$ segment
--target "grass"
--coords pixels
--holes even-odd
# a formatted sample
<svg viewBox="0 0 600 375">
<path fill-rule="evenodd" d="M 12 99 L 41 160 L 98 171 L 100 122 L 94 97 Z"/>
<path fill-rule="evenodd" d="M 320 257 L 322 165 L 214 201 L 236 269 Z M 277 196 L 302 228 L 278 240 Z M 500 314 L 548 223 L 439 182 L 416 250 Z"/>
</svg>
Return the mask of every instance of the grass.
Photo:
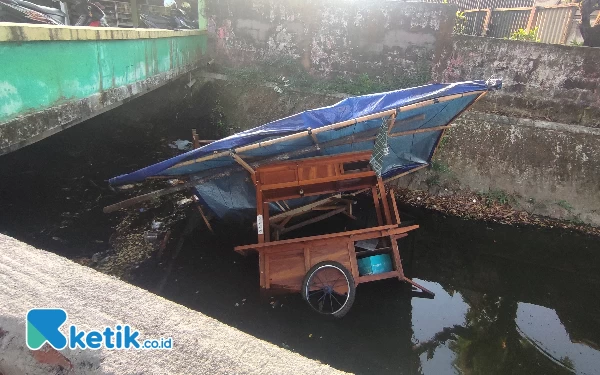
<svg viewBox="0 0 600 375">
<path fill-rule="evenodd" d="M 441 161 L 437 160 L 432 160 L 431 165 L 431 169 L 436 172 L 444 173 L 448 173 L 451 171 L 450 170 L 449 166 L 445 163 Z"/>
<path fill-rule="evenodd" d="M 512 196 L 503 190 L 492 190 L 478 194 L 484 199 L 487 206 L 492 206 L 495 202 L 503 205 L 516 201 Z"/>
</svg>

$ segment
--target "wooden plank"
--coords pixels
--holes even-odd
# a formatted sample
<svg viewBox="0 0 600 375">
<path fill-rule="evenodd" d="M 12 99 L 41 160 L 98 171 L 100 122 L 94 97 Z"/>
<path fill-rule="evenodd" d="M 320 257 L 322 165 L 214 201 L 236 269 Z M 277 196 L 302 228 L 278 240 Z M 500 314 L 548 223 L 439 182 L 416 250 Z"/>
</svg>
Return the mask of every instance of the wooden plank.
<svg viewBox="0 0 600 375">
<path fill-rule="evenodd" d="M 381 178 L 380 177 L 376 180 L 378 180 L 378 184 L 379 190 L 380 195 L 383 206 L 384 215 L 386 223 L 387 224 L 393 224 L 392 222 L 390 210 L 389 203 L 387 199 L 387 195 L 384 184 Z"/>
<path fill-rule="evenodd" d="M 366 233 L 392 229 L 397 227 L 397 225 L 385 225 L 383 226 L 373 227 L 350 231 L 306 237 L 284 240 L 278 241 L 274 241 L 267 243 L 262 243 L 246 245 L 237 246 L 233 249 L 236 251 L 240 251 L 254 249 L 258 250 L 262 248 L 276 246 L 298 243 L 308 242 L 313 241 L 324 239 L 328 239 L 340 237 L 357 235 Z"/>
<path fill-rule="evenodd" d="M 358 284 L 366 282 L 376 281 L 386 279 L 393 278 L 397 278 L 399 274 L 395 271 L 391 271 L 385 273 L 370 275 L 360 276 L 358 279 Z"/>
<path fill-rule="evenodd" d="M 567 16 L 565 18 L 565 22 L 563 30 L 561 35 L 560 44 L 566 44 L 568 36 L 569 36 L 572 25 L 572 21 L 575 13 L 576 8 L 572 7 L 569 12 Z M 600 17 L 600 13 L 599 12 L 598 17 Z M 598 19 L 597 17 L 596 22 Z M 596 23 L 595 21 L 594 24 Z"/>
<path fill-rule="evenodd" d="M 531 9 L 526 28 L 527 31 L 530 31 L 533 27 L 535 25 L 535 21 L 536 17 L 537 7 L 533 6 Z M 571 21 L 570 19 L 569 22 Z"/>
<path fill-rule="evenodd" d="M 304 221 L 293 225 L 289 227 L 285 228 L 280 231 L 281 235 L 289 232 L 303 227 L 307 225 L 315 223 L 321 221 L 337 214 L 341 212 L 346 210 L 346 207 L 342 207 L 337 209 L 318 216 Z"/>
<path fill-rule="evenodd" d="M 266 203 L 263 203 L 263 220 L 264 234 L 265 242 L 271 242 L 270 231 L 269 208 L 269 203 L 264 202 Z"/>
<path fill-rule="evenodd" d="M 256 179 L 255 170 L 247 163 L 240 157 L 236 154 L 232 152 L 231 154 L 230 154 L 233 159 L 251 174 L 254 183 L 256 184 Z"/>
<path fill-rule="evenodd" d="M 265 242 L 264 229 L 264 219 L 263 222 L 263 232 L 262 234 L 258 233 L 259 232 L 258 223 L 258 218 L 259 216 L 263 217 L 263 200 L 262 193 L 259 186 L 257 184 L 256 189 L 256 197 L 257 219 L 257 229 L 258 242 L 261 243 Z"/>
<path fill-rule="evenodd" d="M 333 182 L 356 179 L 375 176 L 375 171 L 366 171 L 364 172 L 354 173 L 350 174 L 338 175 L 322 178 L 319 178 L 282 183 L 261 185 L 262 191 L 275 190 L 290 187 L 296 187 L 301 188 L 307 186 L 324 183 Z"/>
<path fill-rule="evenodd" d="M 400 224 L 401 222 L 401 221 L 395 197 L 395 193 L 394 191 L 390 191 L 390 194 L 391 202 L 394 212 L 395 220 L 396 218 L 395 224 Z"/>
<path fill-rule="evenodd" d="M 294 216 L 306 212 L 311 211 L 313 207 L 315 207 L 326 204 L 330 202 L 335 198 L 341 197 L 341 194 L 336 194 L 336 195 L 308 204 L 304 206 L 300 207 L 278 214 L 271 217 L 271 222 L 276 222 L 288 217 Z"/>
<path fill-rule="evenodd" d="M 395 271 L 397 271 L 399 280 L 403 280 L 404 278 L 404 274 L 402 265 L 401 261 L 401 257 L 399 252 L 399 248 L 396 239 L 391 238 L 391 244 L 393 257 L 395 265 Z"/>
<path fill-rule="evenodd" d="M 192 129 L 192 130 L 193 148 L 196 149 L 200 147 L 200 144 L 198 135 L 196 129 Z"/>
<path fill-rule="evenodd" d="M 425 292 L 431 294 L 433 297 L 436 294 L 422 286 L 408 278 L 404 277 L 403 281 L 407 282 L 420 289 Z"/>
<path fill-rule="evenodd" d="M 304 249 L 304 256 L 305 268 L 305 272 L 308 273 L 308 272 L 312 266 L 311 261 L 310 250 L 311 250 L 310 246 L 305 246 Z"/>
<path fill-rule="evenodd" d="M 265 191 L 264 194 L 264 201 L 270 202 L 279 200 L 290 199 L 313 196 L 318 196 L 335 193 L 360 189 L 372 186 L 376 181 L 376 176 L 369 176 L 371 177 L 355 180 L 349 180 L 348 185 L 343 181 L 336 181 L 304 186 L 300 189 L 296 187 L 291 187 L 282 189 Z"/>
<path fill-rule="evenodd" d="M 260 253 L 259 254 L 259 282 L 260 286 L 264 288 L 266 287 L 265 276 L 265 258 L 266 254 Z"/>
<path fill-rule="evenodd" d="M 385 180 L 386 183 L 392 181 L 409 174 L 415 172 L 428 166 L 429 166 L 429 164 L 425 164 L 418 167 L 414 168 L 410 170 L 397 175 L 391 177 Z"/>
<path fill-rule="evenodd" d="M 400 227 L 398 229 L 398 227 L 387 230 L 388 234 L 391 235 L 396 235 L 406 233 L 410 231 L 415 230 L 419 228 L 419 225 L 410 225 L 412 226 Z"/>
<path fill-rule="evenodd" d="M 377 189 L 374 185 L 371 189 L 374 202 L 378 224 L 380 226 L 384 225 L 381 212 L 381 208 L 378 197 Z"/>
<path fill-rule="evenodd" d="M 204 213 L 201 205 L 197 203 L 196 206 L 198 209 L 201 215 L 201 216 L 207 227 L 213 234 L 214 232 L 214 231 L 209 221 Z"/>
<path fill-rule="evenodd" d="M 359 274 L 357 260 L 355 248 L 354 243 L 354 241 L 348 241 L 347 244 L 349 261 L 351 266 L 350 270 L 354 278 L 355 282 L 355 286 L 358 285 L 358 280 L 360 276 Z"/>
<path fill-rule="evenodd" d="M 489 26 L 491 18 L 492 12 L 490 9 L 486 9 L 486 15 L 484 19 L 480 36 L 486 36 L 489 30 Z"/>
<path fill-rule="evenodd" d="M 269 254 L 264 254 L 265 262 L 264 276 L 265 284 L 265 288 L 268 289 L 270 288 L 270 282 L 271 284 L 270 277 L 270 259 Z"/>
</svg>

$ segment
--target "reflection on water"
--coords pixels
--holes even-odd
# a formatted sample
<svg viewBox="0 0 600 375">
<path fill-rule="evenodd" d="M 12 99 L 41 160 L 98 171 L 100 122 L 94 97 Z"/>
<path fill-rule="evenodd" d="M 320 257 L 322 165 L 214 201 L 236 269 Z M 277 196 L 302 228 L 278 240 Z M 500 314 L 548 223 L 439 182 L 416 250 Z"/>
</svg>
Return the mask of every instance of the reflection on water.
<svg viewBox="0 0 600 375">
<path fill-rule="evenodd" d="M 573 342 L 557 314 L 554 310 L 526 303 L 519 303 L 518 305 L 516 321 L 518 330 L 522 337 L 553 361 L 558 363 L 575 372 L 581 374 L 594 374 L 599 372 L 598 365 L 600 362 L 600 351 L 596 348 L 591 347 L 592 343 L 583 343 Z"/>
</svg>

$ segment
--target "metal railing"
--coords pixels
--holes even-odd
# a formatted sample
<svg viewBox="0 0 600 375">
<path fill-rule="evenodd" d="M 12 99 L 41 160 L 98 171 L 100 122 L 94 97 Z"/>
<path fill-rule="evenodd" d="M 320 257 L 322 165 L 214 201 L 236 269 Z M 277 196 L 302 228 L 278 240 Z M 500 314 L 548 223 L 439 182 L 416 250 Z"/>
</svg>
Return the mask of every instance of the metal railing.
<svg viewBox="0 0 600 375">
<path fill-rule="evenodd" d="M 562 5 L 542 7 L 530 7 L 483 9 L 473 9 L 464 11 L 465 19 L 462 34 L 485 36 L 497 38 L 508 38 L 519 29 L 530 30 L 537 28 L 537 38 L 542 42 L 556 44 L 565 44 L 573 23 L 573 18 L 577 9 L 577 4 Z"/>
</svg>

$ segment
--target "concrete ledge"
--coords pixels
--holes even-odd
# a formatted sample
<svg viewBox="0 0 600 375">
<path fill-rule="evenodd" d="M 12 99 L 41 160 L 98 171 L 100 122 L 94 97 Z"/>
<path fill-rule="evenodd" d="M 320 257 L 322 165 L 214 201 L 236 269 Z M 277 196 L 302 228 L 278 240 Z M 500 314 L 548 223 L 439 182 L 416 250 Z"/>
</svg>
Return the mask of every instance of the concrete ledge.
<svg viewBox="0 0 600 375">
<path fill-rule="evenodd" d="M 0 23 L 0 42 L 52 41 L 59 40 L 114 40 L 137 39 L 149 39 L 173 37 L 178 37 L 205 34 L 206 30 L 171 30 L 159 29 L 129 28 L 101 27 L 44 25 L 12 23 Z"/>
<path fill-rule="evenodd" d="M 0 155 L 14 151 L 43 139 L 121 105 L 126 102 L 171 82 L 185 74 L 197 68 L 199 64 L 190 64 L 177 70 L 165 72 L 140 81 L 94 94 L 84 99 L 74 100 L 40 111 L 24 115 L 0 124 Z"/>
<path fill-rule="evenodd" d="M 7 236 L 0 235 L 0 302 L 0 360 L 0 371 L 3 375 L 60 373 L 81 374 L 342 374 L 339 371 L 251 336 L 206 316 L 114 278 L 95 271 L 48 252 L 36 249 Z M 64 308 L 69 316 L 65 325 L 76 324 L 80 330 L 101 329 L 121 324 L 130 324 L 132 328 L 140 331 L 140 338 L 173 337 L 173 350 L 60 350 L 44 350 L 30 351 L 25 344 L 25 319 L 27 310 L 38 307 Z"/>
</svg>

